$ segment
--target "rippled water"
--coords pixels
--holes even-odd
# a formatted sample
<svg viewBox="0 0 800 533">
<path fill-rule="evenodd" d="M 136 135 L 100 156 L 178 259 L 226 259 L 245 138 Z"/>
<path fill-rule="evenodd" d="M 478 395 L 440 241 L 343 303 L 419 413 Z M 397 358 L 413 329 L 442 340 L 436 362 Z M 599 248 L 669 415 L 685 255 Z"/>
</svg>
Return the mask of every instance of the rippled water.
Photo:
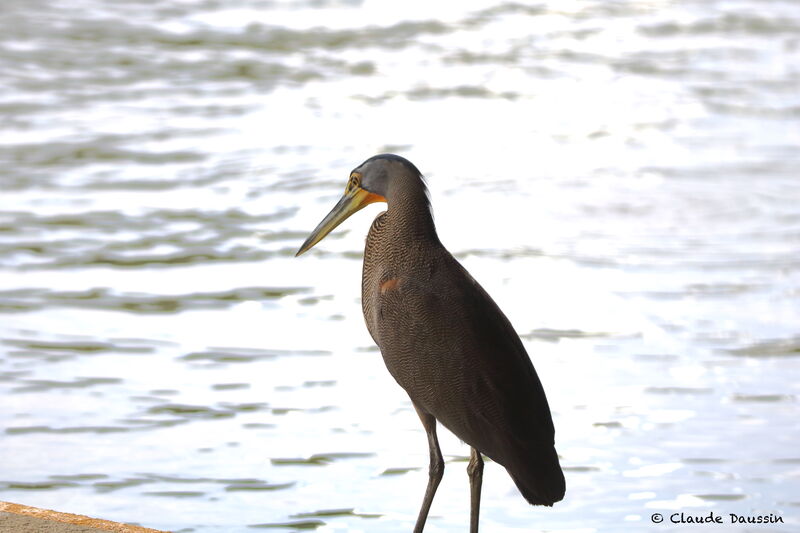
<svg viewBox="0 0 800 533">
<path fill-rule="evenodd" d="M 800 428 L 798 421 L 800 332 L 800 8 L 795 2 L 763 1 L 460 3 L 321 1 L 6 1 L 0 11 L 0 499 L 179 531 L 220 532 L 260 529 L 387 532 L 411 530 L 426 482 L 427 450 L 424 434 L 405 394 L 392 381 L 363 324 L 358 300 L 362 243 L 376 206 L 359 213 L 302 259 L 292 255 L 343 190 L 349 170 L 374 153 L 392 151 L 407 156 L 428 175 L 441 239 L 498 301 L 522 335 L 550 397 L 569 492 L 552 510 L 527 506 L 501 467 L 486 465 L 482 519 L 483 531 L 684 531 L 686 526 L 649 523 L 653 512 L 780 514 L 785 523 L 750 530 L 795 531 L 800 524 Z M 447 469 L 426 531 L 466 531 L 468 520 L 467 447 L 442 432 Z"/>
</svg>

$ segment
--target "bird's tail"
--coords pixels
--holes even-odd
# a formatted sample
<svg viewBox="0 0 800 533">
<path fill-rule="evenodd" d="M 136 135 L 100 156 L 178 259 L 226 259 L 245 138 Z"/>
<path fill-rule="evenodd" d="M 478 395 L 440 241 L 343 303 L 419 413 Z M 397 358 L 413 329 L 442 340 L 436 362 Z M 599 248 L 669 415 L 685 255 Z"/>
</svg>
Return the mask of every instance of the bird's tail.
<svg viewBox="0 0 800 533">
<path fill-rule="evenodd" d="M 530 504 L 550 506 L 564 498 L 566 488 L 564 476 L 560 466 L 556 450 L 552 445 L 545 451 L 540 449 L 526 457 L 526 461 L 507 466 L 507 470 L 521 493 Z"/>
</svg>

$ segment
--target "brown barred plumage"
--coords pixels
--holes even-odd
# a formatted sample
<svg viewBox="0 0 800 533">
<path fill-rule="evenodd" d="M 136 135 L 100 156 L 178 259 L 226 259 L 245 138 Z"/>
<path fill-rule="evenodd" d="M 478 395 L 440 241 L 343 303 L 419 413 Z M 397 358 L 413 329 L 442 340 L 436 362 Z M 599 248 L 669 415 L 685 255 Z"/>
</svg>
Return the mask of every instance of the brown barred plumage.
<svg viewBox="0 0 800 533">
<path fill-rule="evenodd" d="M 384 154 L 368 159 L 354 171 L 362 175 L 361 188 L 388 201 L 388 210 L 376 217 L 369 231 L 365 247 L 362 284 L 362 308 L 368 330 L 381 351 L 388 370 L 409 395 L 427 431 L 431 458 L 429 485 L 414 532 L 421 532 L 444 467 L 434 427 L 437 420 L 474 449 L 469 467 L 472 492 L 471 532 L 477 532 L 482 464 L 481 453 L 505 467 L 529 504 L 550 506 L 564 497 L 565 481 L 554 446 L 554 428 L 546 396 L 536 372 L 520 340 L 507 318 L 487 293 L 440 243 L 435 228 L 424 181 L 417 168 L 399 156 Z M 324 227 L 329 215 L 306 242 L 316 242 L 336 225 Z"/>
</svg>

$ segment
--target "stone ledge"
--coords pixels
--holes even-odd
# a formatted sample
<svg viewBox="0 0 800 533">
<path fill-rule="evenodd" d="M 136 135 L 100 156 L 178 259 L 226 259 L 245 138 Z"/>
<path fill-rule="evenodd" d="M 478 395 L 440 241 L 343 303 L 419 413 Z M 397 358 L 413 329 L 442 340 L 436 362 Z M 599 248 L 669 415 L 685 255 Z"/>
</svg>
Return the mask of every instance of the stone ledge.
<svg viewBox="0 0 800 533">
<path fill-rule="evenodd" d="M 96 533 L 103 531 L 118 533 L 169 533 L 163 531 L 72 514 L 37 508 L 24 505 L 0 501 L 0 533 Z"/>
</svg>

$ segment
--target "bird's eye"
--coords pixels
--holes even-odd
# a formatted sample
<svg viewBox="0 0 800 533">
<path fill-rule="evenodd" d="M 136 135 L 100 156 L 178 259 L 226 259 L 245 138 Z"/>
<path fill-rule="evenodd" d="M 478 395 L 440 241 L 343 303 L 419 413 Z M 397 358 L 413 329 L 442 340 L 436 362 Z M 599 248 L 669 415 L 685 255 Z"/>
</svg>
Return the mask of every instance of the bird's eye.
<svg viewBox="0 0 800 533">
<path fill-rule="evenodd" d="M 354 189 L 360 186 L 361 175 L 356 173 L 351 174 L 351 175 L 346 188 L 346 192 L 350 192 Z"/>
</svg>

